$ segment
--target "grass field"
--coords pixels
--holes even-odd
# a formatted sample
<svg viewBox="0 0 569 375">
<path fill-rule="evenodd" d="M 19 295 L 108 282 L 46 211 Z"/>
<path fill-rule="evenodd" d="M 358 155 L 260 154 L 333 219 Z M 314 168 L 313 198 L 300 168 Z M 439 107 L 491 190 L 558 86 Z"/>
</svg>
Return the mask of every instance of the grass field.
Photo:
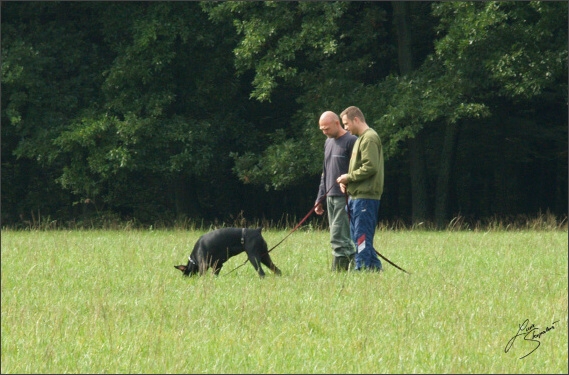
<svg viewBox="0 0 569 375">
<path fill-rule="evenodd" d="M 280 278 L 270 273 L 262 281 L 249 263 L 229 273 L 245 261 L 244 253 L 228 261 L 218 277 L 185 278 L 172 266 L 185 263 L 195 241 L 204 231 L 163 230 L 85 231 L 2 231 L 1 266 L 1 373 L 568 373 L 568 239 L 566 230 L 472 231 L 378 230 L 375 240 L 376 250 L 413 274 L 407 275 L 383 261 L 385 273 L 332 273 L 327 231 L 298 229 L 270 254 L 283 273 Z M 282 230 L 263 231 L 270 248 L 289 233 Z"/>
</svg>

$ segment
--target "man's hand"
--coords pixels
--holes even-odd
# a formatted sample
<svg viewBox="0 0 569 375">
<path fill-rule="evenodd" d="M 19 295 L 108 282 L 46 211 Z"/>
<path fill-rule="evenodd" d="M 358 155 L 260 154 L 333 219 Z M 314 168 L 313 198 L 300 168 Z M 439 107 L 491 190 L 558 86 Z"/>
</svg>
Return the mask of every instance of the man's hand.
<svg viewBox="0 0 569 375">
<path fill-rule="evenodd" d="M 340 186 L 342 193 L 346 193 L 346 189 L 348 182 L 348 174 L 344 174 L 340 176 L 339 176 L 336 181 Z"/>
<path fill-rule="evenodd" d="M 317 208 L 315 208 L 315 212 L 317 215 L 321 215 L 323 214 L 325 210 L 324 211 L 322 203 L 318 203 L 315 207 Z"/>
<path fill-rule="evenodd" d="M 348 174 L 342 174 L 342 175 L 338 177 L 336 181 L 337 183 L 347 185 L 348 183 Z"/>
</svg>

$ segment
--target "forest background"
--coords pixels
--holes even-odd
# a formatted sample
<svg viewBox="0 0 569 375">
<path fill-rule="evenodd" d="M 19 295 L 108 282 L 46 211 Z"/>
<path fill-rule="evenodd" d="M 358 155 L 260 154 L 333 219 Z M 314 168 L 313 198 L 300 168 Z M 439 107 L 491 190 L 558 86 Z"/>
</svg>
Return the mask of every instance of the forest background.
<svg viewBox="0 0 569 375">
<path fill-rule="evenodd" d="M 386 179 L 379 220 L 411 224 L 432 223 L 440 228 L 457 219 L 472 223 L 495 219 L 506 220 L 546 214 L 566 219 L 568 173 L 567 2 L 333 2 L 36 2 L 2 1 L 1 5 L 1 159 L 1 227 L 23 227 L 42 222 L 55 226 L 83 226 L 125 221 L 138 225 L 170 226 L 181 221 L 227 223 L 302 217 L 314 205 L 322 168 L 324 137 L 318 127 L 318 116 L 327 109 L 338 113 L 351 104 L 361 108 L 369 125 L 381 135 L 385 154 Z"/>
</svg>

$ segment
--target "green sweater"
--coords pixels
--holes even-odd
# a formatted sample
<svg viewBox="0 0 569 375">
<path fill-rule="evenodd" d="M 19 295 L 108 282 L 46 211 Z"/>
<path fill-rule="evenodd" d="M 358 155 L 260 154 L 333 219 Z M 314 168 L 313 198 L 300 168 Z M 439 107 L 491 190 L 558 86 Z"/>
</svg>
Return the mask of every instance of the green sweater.
<svg viewBox="0 0 569 375">
<path fill-rule="evenodd" d="M 373 129 L 369 128 L 360 135 L 354 145 L 349 165 L 347 190 L 350 196 L 354 199 L 360 198 L 371 199 L 380 199 L 383 191 L 384 179 L 384 163 L 382 146 L 381 141 L 378 135 Z"/>
</svg>

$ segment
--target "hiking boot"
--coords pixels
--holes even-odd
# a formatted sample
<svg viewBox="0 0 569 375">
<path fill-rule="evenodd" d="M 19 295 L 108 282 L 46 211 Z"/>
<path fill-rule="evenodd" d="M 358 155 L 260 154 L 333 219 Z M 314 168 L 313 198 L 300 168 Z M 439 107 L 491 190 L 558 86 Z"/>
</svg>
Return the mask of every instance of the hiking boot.
<svg viewBox="0 0 569 375">
<path fill-rule="evenodd" d="M 364 266 L 357 270 L 358 271 L 373 273 L 384 273 L 383 268 L 377 267 L 370 267 Z"/>
<path fill-rule="evenodd" d="M 355 253 L 349 256 L 349 265 L 348 269 L 350 270 L 354 270 L 356 265 L 355 258 Z"/>
<path fill-rule="evenodd" d="M 345 256 L 337 256 L 339 257 L 334 256 L 332 267 L 332 271 L 345 271 L 349 269 L 350 263 L 352 259 Z"/>
</svg>

